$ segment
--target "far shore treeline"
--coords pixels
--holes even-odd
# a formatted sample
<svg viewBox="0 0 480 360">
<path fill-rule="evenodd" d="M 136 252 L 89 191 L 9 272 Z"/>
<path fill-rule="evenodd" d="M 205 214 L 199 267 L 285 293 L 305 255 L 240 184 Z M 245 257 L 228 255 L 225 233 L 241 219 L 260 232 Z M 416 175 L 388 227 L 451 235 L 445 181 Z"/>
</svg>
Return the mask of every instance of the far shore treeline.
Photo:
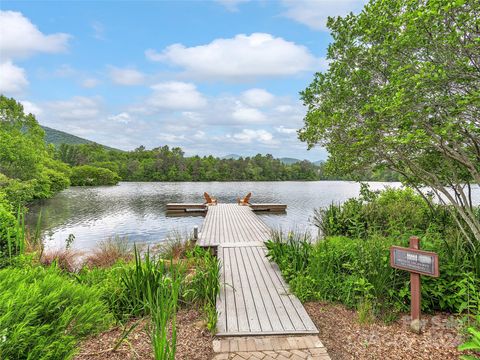
<svg viewBox="0 0 480 360">
<path fill-rule="evenodd" d="M 387 170 L 369 171 L 346 177 L 328 176 L 323 163 L 317 165 L 306 160 L 287 165 L 269 154 L 235 159 L 224 159 L 211 156 L 201 156 L 186 157 L 182 149 L 177 147 L 162 146 L 149 150 L 142 146 L 132 151 L 122 151 L 94 143 L 80 144 L 46 144 L 45 132 L 32 114 L 25 114 L 22 105 L 14 99 L 0 96 L 1 121 L 0 126 L 0 191 L 16 203 L 27 203 L 35 199 L 48 198 L 68 186 L 113 185 L 121 181 L 246 181 L 331 180 L 335 179 L 393 181 L 398 180 L 398 176 Z"/>
</svg>

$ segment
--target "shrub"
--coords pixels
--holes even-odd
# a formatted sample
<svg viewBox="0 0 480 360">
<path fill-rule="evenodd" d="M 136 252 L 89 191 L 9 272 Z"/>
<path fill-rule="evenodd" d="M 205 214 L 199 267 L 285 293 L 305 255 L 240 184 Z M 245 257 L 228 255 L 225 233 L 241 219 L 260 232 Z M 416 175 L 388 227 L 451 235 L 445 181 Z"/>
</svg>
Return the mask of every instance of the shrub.
<svg viewBox="0 0 480 360">
<path fill-rule="evenodd" d="M 45 252 L 41 255 L 40 259 L 40 263 L 45 266 L 55 265 L 60 269 L 67 272 L 73 272 L 76 270 L 78 263 L 78 253 L 72 250 L 68 249 L 59 249 Z"/>
<path fill-rule="evenodd" d="M 314 245 L 309 242 L 273 241 L 267 242 L 268 254 L 279 266 L 290 285 L 291 290 L 303 301 L 313 299 L 340 302 L 350 307 L 365 310 L 365 304 L 371 305 L 378 316 L 392 310 L 401 311 L 408 310 L 410 293 L 408 272 L 391 268 L 389 262 L 389 249 L 391 245 L 407 246 L 406 242 L 400 239 L 371 236 L 366 239 L 354 239 L 343 237 L 328 237 Z M 422 310 L 427 311 L 441 310 L 455 313 L 480 313 L 480 279 L 474 270 L 474 259 L 464 248 L 435 239 L 431 240 L 427 238 L 422 243 L 422 248 L 438 252 L 440 259 L 441 269 L 439 278 L 422 277 Z"/>
<path fill-rule="evenodd" d="M 100 300 L 101 290 L 97 288 L 89 287 L 76 283 L 65 275 L 61 274 L 57 268 L 27 267 L 22 269 L 14 268 L 7 268 L 0 271 L 0 358 L 7 359 L 69 359 L 73 356 L 78 339 L 88 336 L 104 329 L 111 323 L 112 319 L 105 304 Z"/>
<path fill-rule="evenodd" d="M 128 262 L 133 258 L 132 254 L 132 250 L 127 238 L 122 238 L 117 236 L 100 242 L 90 255 L 89 254 L 85 260 L 85 264 L 91 267 L 104 267 L 104 268 L 113 266 L 116 263 L 120 261 Z"/>
<path fill-rule="evenodd" d="M 9 203 L 5 200 L 6 197 L 4 193 L 0 192 L 0 263 L 2 258 L 8 256 L 8 247 L 9 241 L 16 236 L 15 230 L 16 218 L 12 213 L 12 209 Z"/>
<path fill-rule="evenodd" d="M 461 351 L 466 351 L 470 352 L 470 355 L 462 355 L 460 358 L 463 360 L 480 360 L 480 315 L 477 315 L 475 323 L 467 328 L 467 331 L 471 338 L 457 348 Z"/>
<path fill-rule="evenodd" d="M 72 186 L 86 186 L 109 185 L 116 185 L 120 181 L 120 177 L 114 172 L 110 170 L 103 168 L 96 167 L 88 165 L 83 165 L 72 168 L 72 172 L 70 180 Z"/>
<path fill-rule="evenodd" d="M 4 178 L 0 185 L 0 189 L 5 195 L 6 200 L 11 204 L 15 206 L 22 206 L 32 201 L 35 197 L 35 188 L 36 180 L 22 181 L 17 180 L 13 179 Z"/>
<path fill-rule="evenodd" d="M 410 188 L 398 189 L 390 188 L 377 192 L 370 191 L 367 185 L 362 184 L 360 198 L 352 198 L 341 204 L 332 204 L 325 209 L 315 209 L 314 222 L 324 236 L 345 236 L 364 239 L 373 234 L 379 234 L 385 236 L 423 235 L 428 231 L 445 232 L 447 228 L 453 227 L 453 220 L 444 206 L 434 205 L 430 208 L 424 199 Z"/>
</svg>

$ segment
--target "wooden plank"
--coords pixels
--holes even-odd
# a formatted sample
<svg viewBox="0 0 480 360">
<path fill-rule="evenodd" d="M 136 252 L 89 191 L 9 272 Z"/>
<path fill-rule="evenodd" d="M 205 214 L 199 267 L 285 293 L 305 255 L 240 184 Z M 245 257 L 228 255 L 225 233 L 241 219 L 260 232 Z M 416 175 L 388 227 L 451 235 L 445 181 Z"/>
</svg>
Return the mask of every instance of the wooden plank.
<svg viewBox="0 0 480 360">
<path fill-rule="evenodd" d="M 291 331 L 295 330 L 295 326 L 293 324 L 286 307 L 282 299 L 286 294 L 279 293 L 278 289 L 273 282 L 271 275 L 272 269 L 270 266 L 266 266 L 265 262 L 262 260 L 266 259 L 258 250 L 258 248 L 249 248 L 248 250 L 251 252 L 256 264 L 259 273 L 262 277 L 265 284 L 266 289 L 270 297 L 273 304 L 278 317 L 284 330 Z"/>
<path fill-rule="evenodd" d="M 238 332 L 238 319 L 235 300 L 235 290 L 233 282 L 232 274 L 231 261 L 231 249 L 226 248 L 224 254 L 225 280 L 225 288 L 226 320 L 226 328 L 227 332 Z"/>
<path fill-rule="evenodd" d="M 250 204 L 251 209 L 255 211 L 264 211 L 281 212 L 285 212 L 287 208 L 287 205 L 283 204 L 270 204 L 266 203 L 264 204 L 258 203 L 256 204 Z"/>
<path fill-rule="evenodd" d="M 217 331 L 225 333 L 227 328 L 226 319 L 225 294 L 225 277 L 224 256 L 225 248 L 219 247 L 217 252 L 217 256 L 220 262 L 221 269 L 220 270 L 220 281 L 221 287 L 218 294 L 216 302 L 216 307 L 218 315 L 217 322 Z"/>
<path fill-rule="evenodd" d="M 238 332 L 243 332 L 250 331 L 249 321 L 249 317 L 247 313 L 246 305 L 244 296 L 243 292 L 244 288 L 240 277 L 237 259 L 238 252 L 231 248 L 227 248 L 230 254 L 230 258 L 232 274 L 233 284 L 235 299 L 237 318 Z"/>
<path fill-rule="evenodd" d="M 251 312 L 255 311 L 261 328 L 261 332 L 269 332 L 274 331 L 271 324 L 267 314 L 267 310 L 263 301 L 263 297 L 256 280 L 251 271 L 250 272 L 251 266 L 248 257 L 246 256 L 245 249 L 247 248 L 234 248 L 232 249 L 239 252 L 239 260 L 241 257 L 243 266 L 243 270 L 247 275 L 247 279 L 249 290 L 252 294 L 253 299 L 254 303 L 254 309 L 250 309 L 250 313 Z"/>
<path fill-rule="evenodd" d="M 218 246 L 217 255 L 221 265 L 221 287 L 217 301 L 217 310 L 219 314 L 217 329 L 220 336 L 291 334 L 298 334 L 319 333 L 300 302 L 294 295 L 289 293 L 288 288 L 277 265 L 268 261 L 263 243 L 270 237 L 270 232 L 267 226 L 256 216 L 251 208 L 234 204 L 220 204 L 208 208 L 199 241 L 200 245 L 207 246 Z"/>
<path fill-rule="evenodd" d="M 270 235 L 270 231 L 266 225 L 256 216 L 248 206 L 239 206 L 236 204 L 219 204 L 215 206 L 209 206 L 202 231 L 198 242 L 200 246 L 218 246 L 219 244 L 238 243 L 244 243 L 251 242 L 256 244 L 261 243 L 269 239 Z"/>
<path fill-rule="evenodd" d="M 262 335 L 285 334 L 302 334 L 319 333 L 303 307 L 296 297 L 288 292 L 288 287 L 282 278 L 277 265 L 269 262 L 265 255 L 266 249 L 262 247 L 237 247 L 233 245 L 229 247 L 220 246 L 218 251 L 220 262 L 228 264 L 226 274 L 231 273 L 222 282 L 222 293 L 227 297 L 222 299 L 217 307 L 219 312 L 224 308 L 227 313 L 225 317 L 219 316 L 218 336 Z M 228 326 L 222 326 L 224 317 L 227 319 Z M 226 307 L 222 301 L 229 301 L 230 305 Z M 229 293 L 228 286 L 233 286 L 233 291 Z M 234 313 L 237 318 L 235 323 L 232 319 Z"/>
<path fill-rule="evenodd" d="M 269 261 L 269 264 L 273 270 L 272 274 L 276 276 L 277 280 L 281 287 L 279 289 L 289 296 L 288 297 L 295 311 L 300 318 L 306 330 L 311 332 L 318 333 L 318 331 L 315 325 L 308 315 L 300 301 L 297 297 L 289 292 L 288 287 L 281 274 L 281 272 L 277 264 Z M 262 248 L 264 257 L 268 262 L 268 260 L 266 257 L 267 248 Z"/>
<path fill-rule="evenodd" d="M 169 210 L 175 210 L 196 209 L 205 209 L 206 207 L 206 205 L 205 204 L 193 203 L 169 203 L 166 205 L 166 209 Z"/>
<path fill-rule="evenodd" d="M 251 248 L 239 248 L 244 251 L 244 255 L 249 261 L 250 268 L 257 285 L 260 289 L 262 300 L 266 310 L 266 314 L 259 314 L 259 318 L 263 321 L 268 318 L 268 320 L 272 327 L 272 331 L 279 329 L 280 331 L 284 330 L 281 320 L 273 301 L 272 302 L 272 297 L 269 291 L 269 287 L 264 278 L 257 264 L 254 253 L 252 253 Z"/>
</svg>

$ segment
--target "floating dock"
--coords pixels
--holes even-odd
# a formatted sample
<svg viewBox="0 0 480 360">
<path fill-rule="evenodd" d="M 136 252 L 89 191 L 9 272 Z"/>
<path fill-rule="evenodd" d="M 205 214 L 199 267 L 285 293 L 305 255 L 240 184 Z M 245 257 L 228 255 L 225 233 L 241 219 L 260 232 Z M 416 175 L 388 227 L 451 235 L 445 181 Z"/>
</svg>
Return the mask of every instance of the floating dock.
<svg viewBox="0 0 480 360">
<path fill-rule="evenodd" d="M 297 297 L 290 293 L 288 287 L 281 274 L 280 270 L 276 264 L 268 260 L 264 243 L 270 239 L 270 229 L 255 213 L 254 207 L 234 204 L 220 204 L 207 206 L 205 219 L 198 240 L 198 245 L 216 249 L 217 256 L 221 264 L 221 287 L 216 306 L 218 314 L 217 336 L 245 336 L 318 334 L 317 329 Z M 260 211 L 271 211 L 276 204 L 265 204 L 268 206 L 259 206 Z"/>
<path fill-rule="evenodd" d="M 187 213 L 203 213 L 207 211 L 207 207 L 206 204 L 190 203 L 169 203 L 166 205 L 167 215 L 181 215 Z"/>
<path fill-rule="evenodd" d="M 167 214 L 171 215 L 175 214 L 188 213 L 199 213 L 206 212 L 208 208 L 207 204 L 193 203 L 168 203 L 166 206 Z M 283 204 L 263 203 L 256 204 L 250 204 L 245 206 L 256 212 L 258 211 L 265 212 L 270 212 L 281 213 L 286 211 L 287 205 Z M 223 204 L 226 205 L 233 205 L 231 204 Z"/>
</svg>

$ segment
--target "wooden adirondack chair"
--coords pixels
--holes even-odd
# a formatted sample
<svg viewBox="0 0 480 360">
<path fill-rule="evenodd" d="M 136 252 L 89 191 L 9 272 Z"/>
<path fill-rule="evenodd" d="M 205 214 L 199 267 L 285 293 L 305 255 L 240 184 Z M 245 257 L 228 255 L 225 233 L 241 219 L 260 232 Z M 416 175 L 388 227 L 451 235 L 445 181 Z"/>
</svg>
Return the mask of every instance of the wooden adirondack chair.
<svg viewBox="0 0 480 360">
<path fill-rule="evenodd" d="M 217 205 L 217 199 L 212 197 L 206 192 L 204 192 L 204 197 L 206 201 L 205 202 L 206 205 Z"/>
<path fill-rule="evenodd" d="M 252 195 L 252 193 L 250 192 L 242 199 L 239 198 L 237 199 L 238 205 L 250 205 L 249 201 Z"/>
</svg>

